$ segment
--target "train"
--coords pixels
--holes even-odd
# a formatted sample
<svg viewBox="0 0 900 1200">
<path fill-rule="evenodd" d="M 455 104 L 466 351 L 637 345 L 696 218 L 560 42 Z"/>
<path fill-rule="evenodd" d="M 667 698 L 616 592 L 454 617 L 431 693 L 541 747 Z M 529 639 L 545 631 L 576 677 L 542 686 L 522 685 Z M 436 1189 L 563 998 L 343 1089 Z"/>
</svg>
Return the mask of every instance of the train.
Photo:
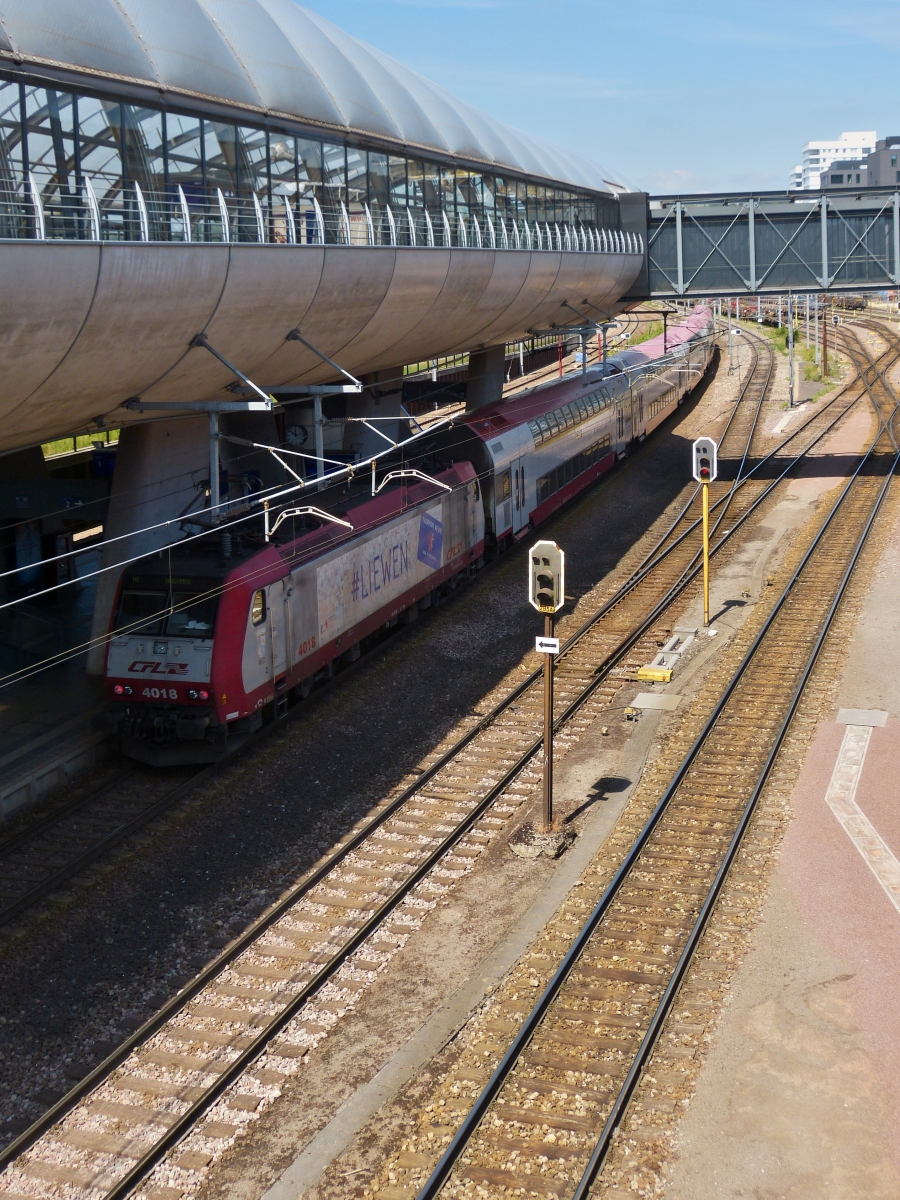
<svg viewBox="0 0 900 1200">
<path fill-rule="evenodd" d="M 709 307 L 697 306 L 681 324 L 588 370 L 534 386 L 505 401 L 484 406 L 422 435 L 398 462 L 378 461 L 383 487 L 371 495 L 361 473 L 315 492 L 316 513 L 292 514 L 290 504 L 240 523 L 225 539 L 213 531 L 130 563 L 120 578 L 109 629 L 105 672 L 108 706 L 101 727 L 117 736 L 125 755 L 157 766 L 213 762 L 236 750 L 266 722 L 276 719 L 387 631 L 416 617 L 587 487 L 669 416 L 708 370 L 714 351 L 714 317 Z"/>
</svg>

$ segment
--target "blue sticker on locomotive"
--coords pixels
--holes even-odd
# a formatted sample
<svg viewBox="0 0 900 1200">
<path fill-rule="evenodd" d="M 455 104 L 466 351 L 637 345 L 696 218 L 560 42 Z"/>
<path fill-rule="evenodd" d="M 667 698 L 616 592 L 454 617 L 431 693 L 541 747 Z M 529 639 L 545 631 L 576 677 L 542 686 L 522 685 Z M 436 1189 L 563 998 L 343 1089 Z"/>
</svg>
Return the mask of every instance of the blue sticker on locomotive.
<svg viewBox="0 0 900 1200">
<path fill-rule="evenodd" d="M 442 522 L 424 512 L 421 517 L 418 546 L 417 559 L 433 569 L 439 569 L 442 561 Z"/>
</svg>

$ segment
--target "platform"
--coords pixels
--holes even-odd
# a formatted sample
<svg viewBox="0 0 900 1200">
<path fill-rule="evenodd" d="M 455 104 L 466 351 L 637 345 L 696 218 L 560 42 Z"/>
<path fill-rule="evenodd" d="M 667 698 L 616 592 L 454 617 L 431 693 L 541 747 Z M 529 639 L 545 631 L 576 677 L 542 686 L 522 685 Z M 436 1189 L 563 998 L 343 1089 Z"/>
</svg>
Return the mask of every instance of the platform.
<svg viewBox="0 0 900 1200">
<path fill-rule="evenodd" d="M 39 799 L 53 789 L 90 769 L 112 741 L 92 728 L 93 717 L 104 708 L 103 680 L 86 676 L 83 656 L 43 673 L 0 693 L 0 822 L 24 805 Z"/>
<path fill-rule="evenodd" d="M 87 676 L 85 655 L 76 651 L 89 640 L 97 582 L 90 577 L 58 592 L 35 598 L 25 597 L 22 603 L 0 612 L 0 821 L 66 782 L 88 771 L 113 742 L 92 728 L 93 717 L 104 707 L 103 680 Z M 98 564 L 96 550 L 81 557 L 83 574 Z M 42 662 L 74 653 L 73 657 L 49 669 L 37 669 Z"/>
</svg>

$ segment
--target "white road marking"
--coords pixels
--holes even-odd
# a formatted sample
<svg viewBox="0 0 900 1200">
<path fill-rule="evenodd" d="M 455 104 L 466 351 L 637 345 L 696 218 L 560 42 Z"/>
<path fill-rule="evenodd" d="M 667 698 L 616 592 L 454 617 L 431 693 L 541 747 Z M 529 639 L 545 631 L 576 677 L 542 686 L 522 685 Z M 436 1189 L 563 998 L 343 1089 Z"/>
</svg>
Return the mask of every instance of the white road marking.
<svg viewBox="0 0 900 1200">
<path fill-rule="evenodd" d="M 805 412 L 811 406 L 806 403 L 790 411 L 775 425 L 771 431 L 770 436 L 774 436 L 779 434 L 798 416 Z"/>
<path fill-rule="evenodd" d="M 832 811 L 852 841 L 884 891 L 900 913 L 900 862 L 859 807 L 855 798 L 872 731 L 871 727 L 848 724 L 825 798 Z"/>
<path fill-rule="evenodd" d="M 837 724 L 877 727 L 882 727 L 886 725 L 888 713 L 884 710 L 845 709 L 841 708 L 836 719 Z"/>
</svg>

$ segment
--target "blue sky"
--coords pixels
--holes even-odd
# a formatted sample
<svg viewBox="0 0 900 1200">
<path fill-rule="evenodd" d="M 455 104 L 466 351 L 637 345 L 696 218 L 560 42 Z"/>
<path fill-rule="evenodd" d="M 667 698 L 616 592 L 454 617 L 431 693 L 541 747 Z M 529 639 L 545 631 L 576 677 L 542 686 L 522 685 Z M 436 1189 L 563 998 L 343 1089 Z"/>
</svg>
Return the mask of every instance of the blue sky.
<svg viewBox="0 0 900 1200">
<path fill-rule="evenodd" d="M 783 188 L 806 140 L 837 137 L 842 130 L 875 129 L 880 136 L 899 132 L 900 1 L 860 3 L 855 0 L 756 0 L 752 3 L 697 0 L 437 0 L 301 0 L 355 36 L 378 47 L 501 120 L 566 145 L 618 170 L 634 185 L 655 192 Z"/>
</svg>

